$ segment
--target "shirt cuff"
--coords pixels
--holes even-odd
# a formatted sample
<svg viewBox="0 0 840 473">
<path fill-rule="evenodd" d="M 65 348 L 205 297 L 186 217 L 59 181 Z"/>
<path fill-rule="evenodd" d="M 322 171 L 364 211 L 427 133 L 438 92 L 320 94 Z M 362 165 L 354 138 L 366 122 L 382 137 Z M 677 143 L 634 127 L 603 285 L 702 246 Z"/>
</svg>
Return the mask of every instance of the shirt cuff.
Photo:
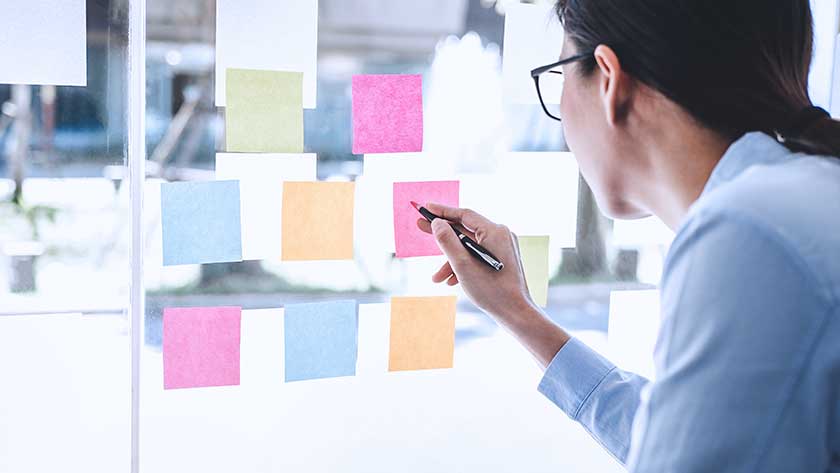
<svg viewBox="0 0 840 473">
<path fill-rule="evenodd" d="M 539 385 L 538 390 L 561 409 L 574 421 L 592 393 L 616 366 L 575 338 L 571 339 L 560 349 L 546 370 Z"/>
</svg>

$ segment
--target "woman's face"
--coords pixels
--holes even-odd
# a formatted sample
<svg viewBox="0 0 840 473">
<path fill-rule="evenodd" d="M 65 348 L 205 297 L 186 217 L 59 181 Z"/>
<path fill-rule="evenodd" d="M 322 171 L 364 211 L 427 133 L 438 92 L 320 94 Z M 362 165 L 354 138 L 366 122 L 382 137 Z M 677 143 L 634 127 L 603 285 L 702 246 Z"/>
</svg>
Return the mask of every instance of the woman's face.
<svg viewBox="0 0 840 473">
<path fill-rule="evenodd" d="M 631 203 L 629 196 L 630 185 L 632 181 L 634 157 L 629 154 L 629 149 L 619 136 L 615 127 L 608 123 L 602 92 L 603 82 L 602 75 L 598 68 L 590 74 L 583 74 L 580 61 L 563 66 L 564 84 L 561 99 L 560 110 L 566 140 L 571 151 L 575 154 L 581 173 L 592 190 L 602 212 L 613 218 L 638 218 L 649 214 Z M 567 37 L 564 43 L 561 58 L 570 57 L 580 53 L 573 40 Z"/>
</svg>

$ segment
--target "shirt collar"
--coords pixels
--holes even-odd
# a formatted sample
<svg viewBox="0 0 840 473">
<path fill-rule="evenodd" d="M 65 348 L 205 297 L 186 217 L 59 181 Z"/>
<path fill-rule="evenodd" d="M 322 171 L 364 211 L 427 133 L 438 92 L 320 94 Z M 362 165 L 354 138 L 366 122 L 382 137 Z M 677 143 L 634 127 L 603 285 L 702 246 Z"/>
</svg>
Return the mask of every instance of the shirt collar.
<svg viewBox="0 0 840 473">
<path fill-rule="evenodd" d="M 778 163 L 789 158 L 792 152 L 773 138 L 762 132 L 749 132 L 733 143 L 727 150 L 714 169 L 703 190 L 701 197 L 710 192 L 722 184 L 735 178 L 751 166 Z"/>
</svg>

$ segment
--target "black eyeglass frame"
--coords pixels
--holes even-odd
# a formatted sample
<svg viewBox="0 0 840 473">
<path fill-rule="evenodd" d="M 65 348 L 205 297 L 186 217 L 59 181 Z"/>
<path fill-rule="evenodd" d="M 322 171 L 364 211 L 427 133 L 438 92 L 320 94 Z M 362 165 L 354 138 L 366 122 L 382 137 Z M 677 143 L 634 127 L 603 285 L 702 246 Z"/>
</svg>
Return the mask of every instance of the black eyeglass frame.
<svg viewBox="0 0 840 473">
<path fill-rule="evenodd" d="M 594 52 L 590 53 L 580 54 L 567 58 L 558 60 L 557 62 L 536 68 L 531 71 L 531 76 L 534 81 L 540 103 L 545 113 L 551 118 L 558 121 L 562 121 L 562 118 L 553 115 L 548 109 L 541 94 L 539 83 L 539 76 L 547 72 L 562 75 L 563 71 L 557 71 L 551 70 L 557 67 L 592 57 Z"/>
</svg>

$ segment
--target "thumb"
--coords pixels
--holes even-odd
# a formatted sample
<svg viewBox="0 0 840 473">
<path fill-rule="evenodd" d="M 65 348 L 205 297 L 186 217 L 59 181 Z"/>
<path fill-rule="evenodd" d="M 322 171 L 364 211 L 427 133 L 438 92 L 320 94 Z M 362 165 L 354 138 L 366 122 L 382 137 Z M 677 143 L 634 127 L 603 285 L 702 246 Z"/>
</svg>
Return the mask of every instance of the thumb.
<svg viewBox="0 0 840 473">
<path fill-rule="evenodd" d="M 466 252 L 454 230 L 448 222 L 442 219 L 438 218 L 431 223 L 432 231 L 438 245 L 445 255 L 453 267 L 461 260 Z"/>
</svg>

